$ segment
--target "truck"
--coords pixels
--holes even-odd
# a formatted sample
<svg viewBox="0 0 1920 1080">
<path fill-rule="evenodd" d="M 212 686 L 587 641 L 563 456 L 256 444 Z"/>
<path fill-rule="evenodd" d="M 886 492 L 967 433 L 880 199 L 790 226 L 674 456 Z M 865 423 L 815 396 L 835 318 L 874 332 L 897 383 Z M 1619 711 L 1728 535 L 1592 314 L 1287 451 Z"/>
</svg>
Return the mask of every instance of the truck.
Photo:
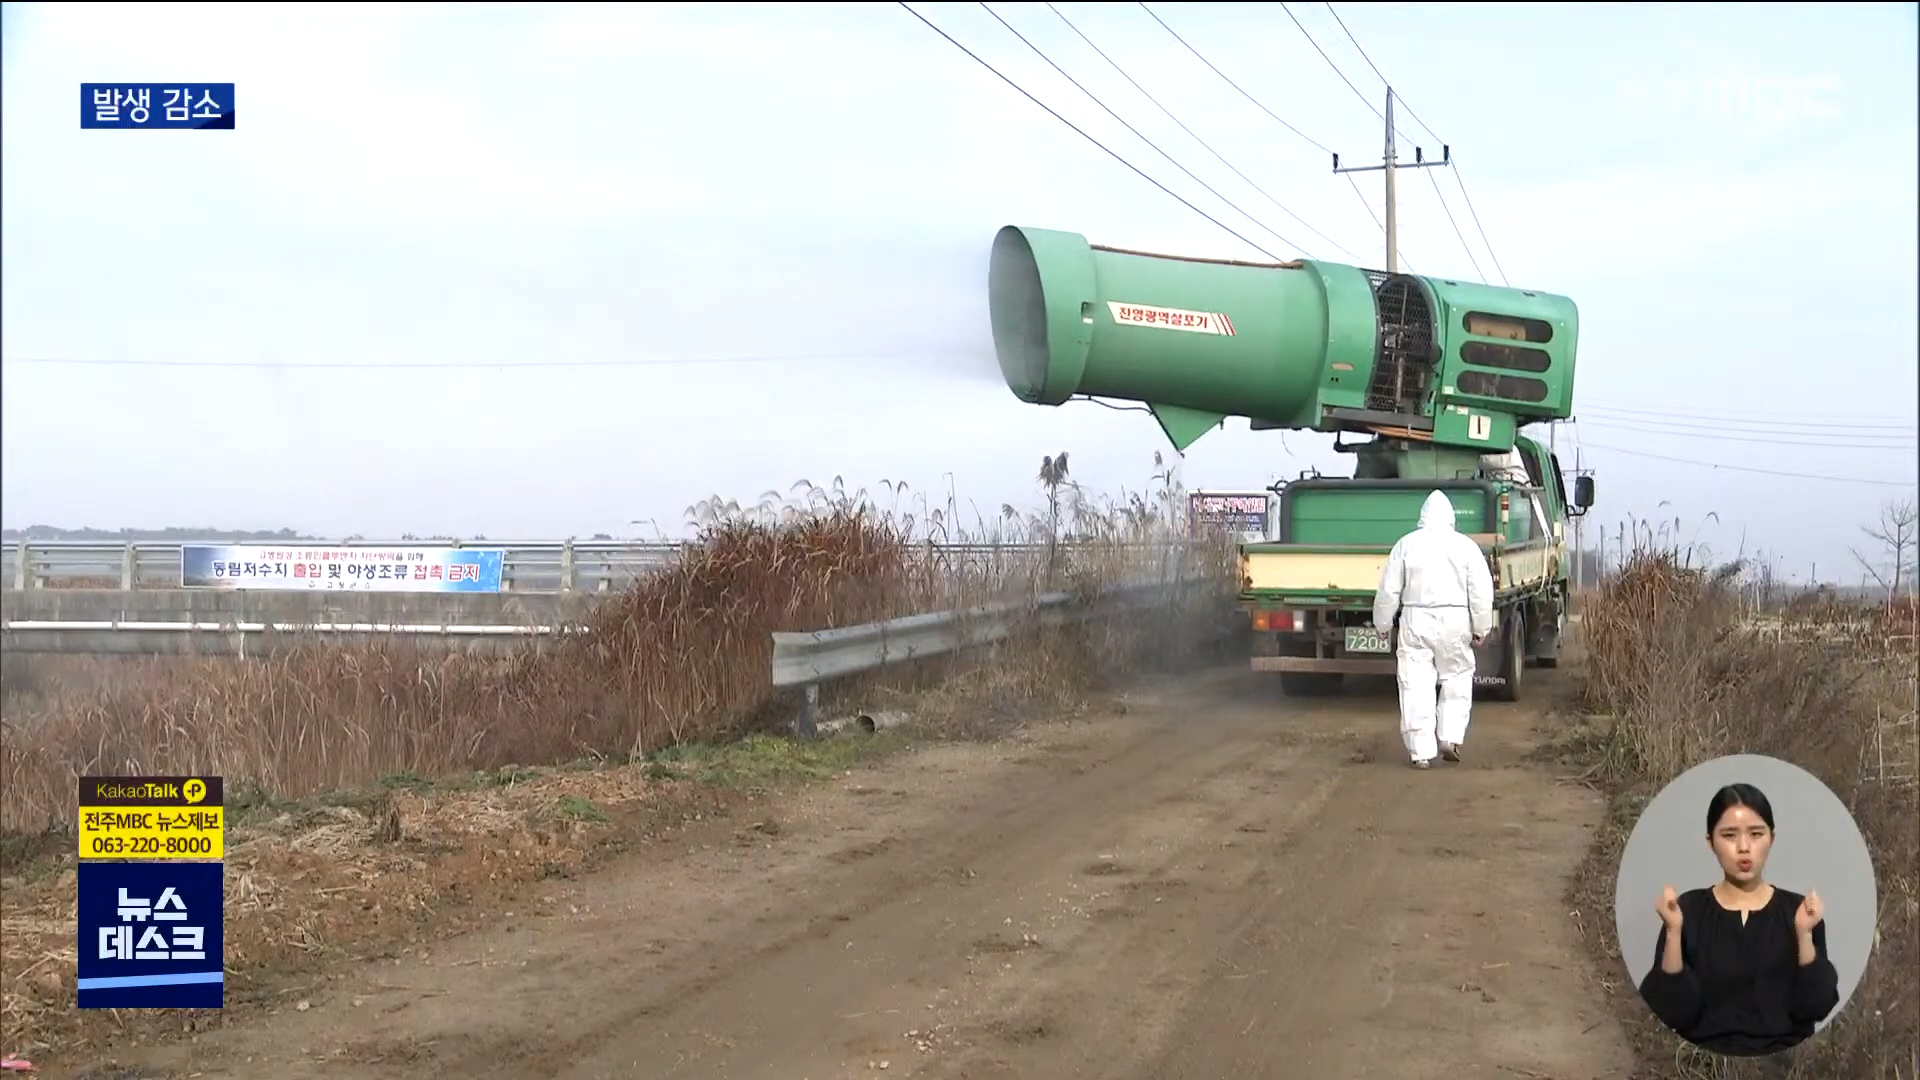
<svg viewBox="0 0 1920 1080">
<path fill-rule="evenodd" d="M 1254 430 L 1302 430 L 1334 434 L 1336 450 L 1354 457 L 1351 476 L 1304 475 L 1273 487 L 1277 502 L 1270 536 L 1238 543 L 1240 609 L 1247 621 L 1253 670 L 1275 673 L 1288 696 L 1310 696 L 1337 691 L 1346 676 L 1394 672 L 1392 628 L 1372 626 L 1370 609 L 1392 544 L 1415 527 L 1422 502 L 1437 489 L 1453 504 L 1460 529 L 1480 543 L 1494 579 L 1496 629 L 1476 651 L 1476 684 L 1503 700 L 1519 700 L 1525 668 L 1557 665 L 1571 603 L 1570 524 L 1594 505 L 1593 477 L 1577 476 L 1570 491 L 1555 451 L 1521 429 L 1571 417 L 1578 328 L 1578 307 L 1563 295 L 1303 259 L 1273 263 L 1176 256 L 1092 245 L 1081 234 L 1008 225 L 996 234 L 988 265 L 989 315 L 998 364 L 1008 388 L 1023 402 L 1054 407 L 1082 397 L 1143 403 L 1180 453 L 1230 417 L 1245 417 Z"/>
</svg>

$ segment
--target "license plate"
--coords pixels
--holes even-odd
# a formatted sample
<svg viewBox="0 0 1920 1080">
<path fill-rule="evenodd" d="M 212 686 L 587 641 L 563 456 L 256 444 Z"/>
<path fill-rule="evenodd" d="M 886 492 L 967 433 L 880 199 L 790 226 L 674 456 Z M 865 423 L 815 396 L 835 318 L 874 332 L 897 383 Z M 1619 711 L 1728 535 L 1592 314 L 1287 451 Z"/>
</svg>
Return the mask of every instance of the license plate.
<svg viewBox="0 0 1920 1080">
<path fill-rule="evenodd" d="M 1389 635 L 1377 628 L 1367 627 L 1347 627 L 1345 631 L 1345 650 L 1350 653 L 1386 653 L 1391 651 L 1391 644 Z"/>
</svg>

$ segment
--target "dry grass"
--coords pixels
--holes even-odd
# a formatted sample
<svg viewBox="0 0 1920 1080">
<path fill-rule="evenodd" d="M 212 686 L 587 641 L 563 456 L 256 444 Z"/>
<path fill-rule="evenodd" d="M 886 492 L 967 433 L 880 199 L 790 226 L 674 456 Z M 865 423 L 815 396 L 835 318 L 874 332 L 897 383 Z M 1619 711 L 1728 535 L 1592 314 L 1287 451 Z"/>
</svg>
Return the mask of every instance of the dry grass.
<svg viewBox="0 0 1920 1080">
<path fill-rule="evenodd" d="M 964 559 L 925 542 L 924 518 L 880 509 L 860 495 L 813 493 L 806 503 L 717 514 L 677 562 L 598 604 L 586 618 L 589 635 L 536 645 L 509 657 L 453 653 L 396 639 L 351 647 L 309 644 L 257 662 L 210 659 L 137 665 L 121 679 L 72 690 L 44 685 L 8 703 L 0 762 L 0 832 L 14 837 L 73 828 L 77 776 L 210 772 L 226 776 L 229 789 L 287 799 L 365 784 L 393 772 L 432 776 L 505 765 L 630 756 L 666 745 L 731 736 L 784 724 L 793 702 L 770 691 L 770 633 L 818 629 L 1059 589 L 1092 589 L 1182 575 L 1224 584 L 1229 564 L 1224 543 L 1170 548 L 1166 519 L 1144 498 L 1115 508 L 1078 507 L 1068 522 L 1076 538 L 1048 554 L 990 544 L 1033 534 L 1009 511 L 988 535 L 989 547 Z M 1216 593 L 1138 621 L 1147 632 L 1049 635 L 1019 658 L 1018 671 L 1035 685 L 1068 689 L 1166 651 L 1157 647 L 1215 611 Z M 911 672 L 829 688 L 829 700 L 891 683 L 923 681 Z M 950 533 L 950 515 L 939 514 L 933 525 Z"/>
<path fill-rule="evenodd" d="M 989 733 L 1038 707 L 1057 711 L 1121 676 L 1186 662 L 1231 623 L 1231 549 L 1223 540 L 1173 543 L 1169 524 L 1177 490 L 1096 507 L 1060 488 L 1055 512 L 1039 523 L 1010 511 L 963 534 L 953 526 L 958 507 L 917 515 L 879 507 L 862 495 L 810 489 L 801 502 L 703 508 L 708 521 L 680 560 L 599 603 L 586 618 L 590 633 L 499 657 L 440 652 L 392 639 L 353 647 L 305 645 L 258 662 L 211 658 L 61 662 L 35 673 L 10 662 L 0 755 L 0 870 L 8 896 L 0 952 L 0 1021 L 12 1050 L 38 1045 L 85 1046 L 109 1037 L 72 1009 L 72 837 L 78 775 L 219 773 L 240 816 L 228 835 L 230 1001 L 275 994 L 273 978 L 377 941 L 421 942 L 458 926 L 453 910 L 515 881 L 573 872 L 645 809 L 669 816 L 723 786 L 821 774 L 887 740 L 826 740 L 804 748 L 754 735 L 784 728 L 797 701 L 770 688 L 770 633 L 831 627 L 980 602 L 1179 578 L 1199 586 L 1151 608 L 1065 628 L 1031 627 L 994 649 L 823 687 L 825 711 L 909 706 L 926 725 L 951 734 Z M 383 842 L 379 824 L 395 811 L 406 824 L 406 843 Z M 984 544 L 963 559 L 927 540 Z M 1038 535 L 1072 536 L 1049 549 L 1023 547 Z M 699 749 L 747 736 L 724 753 Z M 572 761 L 586 768 L 535 769 Z"/>
<path fill-rule="evenodd" d="M 75 873 L 70 859 L 32 864 L 25 875 L 6 878 L 0 1018 L 8 1054 L 18 1052 L 40 1063 L 74 1062 L 115 1043 L 172 1037 L 226 1023 L 255 1009 L 291 1006 L 343 958 L 423 953 L 440 939 L 521 904 L 535 911 L 557 903 L 567 881 L 615 852 L 667 836 L 678 824 L 750 799 L 753 792 L 706 784 L 703 772 L 669 775 L 644 767 L 511 768 L 430 783 L 409 775 L 389 777 L 368 789 L 299 804 L 246 806 L 230 817 L 226 860 L 225 949 L 228 1009 L 143 1012 L 80 1011 L 73 1006 Z M 811 744 L 802 751 L 808 764 L 842 766 L 877 747 L 868 741 Z M 762 754 L 750 745 L 713 754 L 709 765 L 747 758 L 749 776 L 773 771 L 753 764 Z"/>
<path fill-rule="evenodd" d="M 1677 549 L 1644 549 L 1582 604 L 1585 710 L 1601 718 L 1590 749 L 1597 758 L 1594 775 L 1615 795 L 1614 827 L 1603 836 L 1576 886 L 1577 908 L 1611 913 L 1614 870 L 1637 807 L 1674 776 L 1703 761 L 1731 753 L 1762 753 L 1795 763 L 1819 777 L 1850 807 L 1872 850 L 1881 901 L 1878 942 L 1864 979 L 1833 1024 L 1793 1052 L 1793 1076 L 1911 1080 L 1920 1044 L 1920 1000 L 1915 996 L 1914 972 L 1920 969 L 1920 788 L 1917 784 L 1915 609 L 1848 607 L 1812 596 L 1762 619 L 1742 599 L 1741 566 L 1696 567 Z M 1728 1080 L 1773 1075 L 1755 1063 L 1712 1057 L 1679 1041 L 1653 1019 L 1627 983 L 1614 990 L 1642 1053 L 1644 1077 Z M 1621 963 L 1608 919 L 1587 920 L 1610 979 L 1619 984 Z"/>
</svg>

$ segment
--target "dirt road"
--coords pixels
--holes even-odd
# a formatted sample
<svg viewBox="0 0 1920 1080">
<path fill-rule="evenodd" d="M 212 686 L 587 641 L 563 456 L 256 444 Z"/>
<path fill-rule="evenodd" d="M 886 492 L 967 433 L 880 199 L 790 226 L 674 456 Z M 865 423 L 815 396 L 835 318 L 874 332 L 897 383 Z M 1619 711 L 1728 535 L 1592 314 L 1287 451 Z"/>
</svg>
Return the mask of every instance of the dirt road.
<svg viewBox="0 0 1920 1080">
<path fill-rule="evenodd" d="M 1370 688 L 1317 704 L 1284 699 L 1269 679 L 1225 670 L 1130 694 L 1126 715 L 1040 728 L 1008 744 L 924 748 L 772 804 L 763 817 L 704 823 L 679 851 L 642 854 L 586 879 L 539 888 L 489 930 L 444 943 L 426 956 L 366 962 L 277 1014 L 139 1055 L 143 1064 L 210 1078 L 492 1077 L 995 1078 L 1626 1078 L 1630 1052 L 1598 999 L 1561 895 L 1601 813 L 1598 797 L 1524 761 L 1538 713 L 1528 706 L 1478 705 L 1466 763 L 1417 773 L 1403 764 L 1388 690 Z M 1549 672 L 1528 673 L 1531 695 L 1544 700 Z"/>
</svg>

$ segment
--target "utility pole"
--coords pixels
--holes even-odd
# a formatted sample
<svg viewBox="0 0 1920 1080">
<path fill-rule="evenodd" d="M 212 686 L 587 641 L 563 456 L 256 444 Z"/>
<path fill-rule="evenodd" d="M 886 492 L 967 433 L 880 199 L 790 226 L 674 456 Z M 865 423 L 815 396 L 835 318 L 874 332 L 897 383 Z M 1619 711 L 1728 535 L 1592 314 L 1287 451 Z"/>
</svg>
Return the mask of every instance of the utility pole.
<svg viewBox="0 0 1920 1080">
<path fill-rule="evenodd" d="M 1415 161 L 1410 164 L 1397 163 L 1396 137 L 1394 126 L 1394 92 L 1388 86 L 1386 93 L 1384 152 L 1381 165 L 1341 168 L 1339 154 L 1333 154 L 1333 173 L 1338 174 L 1377 171 L 1384 171 L 1385 197 L 1386 271 L 1391 274 L 1399 272 L 1397 237 L 1397 212 L 1396 173 L 1399 169 L 1450 166 L 1450 146 L 1443 145 L 1443 158 L 1438 161 L 1425 161 L 1422 148 L 1415 146 Z"/>
</svg>

